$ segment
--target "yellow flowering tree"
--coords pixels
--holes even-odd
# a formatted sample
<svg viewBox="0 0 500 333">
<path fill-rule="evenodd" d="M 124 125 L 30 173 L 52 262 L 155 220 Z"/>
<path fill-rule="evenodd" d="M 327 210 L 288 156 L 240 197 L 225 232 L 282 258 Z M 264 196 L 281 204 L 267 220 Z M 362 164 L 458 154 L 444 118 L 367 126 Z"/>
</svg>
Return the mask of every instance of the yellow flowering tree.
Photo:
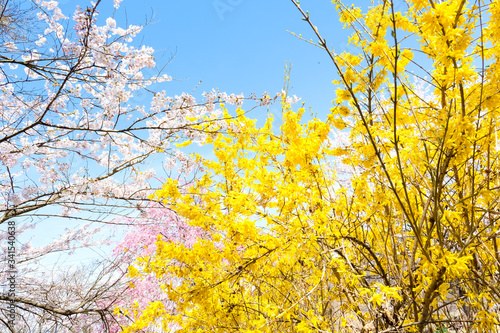
<svg viewBox="0 0 500 333">
<path fill-rule="evenodd" d="M 138 274 L 156 274 L 169 298 L 177 305 L 174 314 L 152 309 L 136 320 L 141 324 L 124 330 L 129 333 L 160 317 L 166 325 L 176 323 L 180 332 L 459 332 L 499 332 L 500 308 L 499 143 L 498 139 L 500 4 L 496 1 L 407 0 L 399 13 L 393 1 L 381 1 L 366 11 L 334 0 L 341 20 L 352 33 L 350 40 L 360 54 L 337 53 L 326 43 L 306 12 L 292 0 L 319 39 L 318 45 L 326 51 L 339 73 L 337 94 L 326 120 L 303 121 L 304 107 L 294 111 L 284 95 L 281 127 L 274 129 L 272 116 L 262 128 L 243 115 L 227 122 L 228 131 L 209 140 L 216 158 L 201 161 L 207 170 L 204 176 L 187 189 L 170 180 L 153 196 L 176 211 L 188 224 L 205 229 L 212 236 L 200 240 L 190 248 L 158 238 L 156 255 L 137 260 Z M 350 136 L 346 145 L 337 145 L 331 136 L 338 129 Z M 351 174 L 339 174 L 339 165 L 350 166 Z"/>
</svg>

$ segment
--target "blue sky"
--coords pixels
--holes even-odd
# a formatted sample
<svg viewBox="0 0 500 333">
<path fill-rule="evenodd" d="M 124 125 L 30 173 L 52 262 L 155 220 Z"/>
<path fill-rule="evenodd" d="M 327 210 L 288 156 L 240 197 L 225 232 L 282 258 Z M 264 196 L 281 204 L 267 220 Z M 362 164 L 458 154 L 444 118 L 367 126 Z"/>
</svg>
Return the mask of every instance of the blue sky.
<svg viewBox="0 0 500 333">
<path fill-rule="evenodd" d="M 322 114 L 329 109 L 334 90 L 331 82 L 335 76 L 334 69 L 325 52 L 291 35 L 287 30 L 312 38 L 311 30 L 290 0 L 271 1 L 257 0 L 196 0 L 182 1 L 160 0 L 124 0 L 116 14 L 118 24 L 141 24 L 154 15 L 153 21 L 136 40 L 157 50 L 158 64 L 166 63 L 175 54 L 172 60 L 165 69 L 167 74 L 180 81 L 170 83 L 166 90 L 173 95 L 183 91 L 190 92 L 202 81 L 195 93 L 195 97 L 214 88 L 230 93 L 261 94 L 266 91 L 272 94 L 279 92 L 283 86 L 285 63 L 292 62 L 291 79 L 292 93 L 300 97 L 316 112 Z M 328 0 L 301 1 L 301 6 L 309 11 L 314 22 L 324 33 L 328 43 L 339 50 L 346 49 L 346 33 L 338 22 L 335 6 Z M 112 0 L 102 0 L 100 19 L 104 19 L 112 14 Z M 62 9 L 71 13 L 76 3 L 84 5 L 83 1 L 62 0 Z"/>
</svg>

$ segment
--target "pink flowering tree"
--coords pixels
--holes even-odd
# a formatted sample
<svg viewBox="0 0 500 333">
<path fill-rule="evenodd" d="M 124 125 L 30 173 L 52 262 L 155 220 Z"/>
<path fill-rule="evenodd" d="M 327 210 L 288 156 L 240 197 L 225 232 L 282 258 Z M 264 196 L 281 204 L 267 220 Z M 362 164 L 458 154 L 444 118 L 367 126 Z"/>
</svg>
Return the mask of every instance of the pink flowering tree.
<svg viewBox="0 0 500 333">
<path fill-rule="evenodd" d="M 118 261 L 122 263 L 120 272 L 128 272 L 127 278 L 120 281 L 127 284 L 124 290 L 114 290 L 120 297 L 113 303 L 114 309 L 121 308 L 114 311 L 112 320 L 108 320 L 111 332 L 119 332 L 120 326 L 128 324 L 141 315 L 141 309 L 145 309 L 147 304 L 153 302 L 161 302 L 164 309 L 168 311 L 175 311 L 173 305 L 162 291 L 160 283 L 176 283 L 167 276 L 159 278 L 152 274 L 139 277 L 135 275 L 133 263 L 140 258 L 148 258 L 156 252 L 156 242 L 159 237 L 165 240 L 182 244 L 186 247 L 190 247 L 201 238 L 210 237 L 203 230 L 191 226 L 184 222 L 173 212 L 157 203 L 151 203 L 139 219 L 139 223 L 135 223 L 121 243 L 113 251 L 112 263 Z M 154 327 L 147 332 L 155 332 Z"/>
<path fill-rule="evenodd" d="M 159 179 L 177 165 L 180 174 L 196 170 L 196 163 L 174 146 L 189 142 L 200 142 L 222 126 L 219 103 L 241 105 L 244 96 L 214 92 L 204 93 L 202 102 L 186 93 L 170 98 L 160 86 L 171 78 L 156 70 L 153 48 L 133 45 L 134 38 L 143 27 L 132 25 L 121 29 L 113 17 L 98 20 L 99 0 L 85 8 L 77 8 L 71 18 L 62 13 L 56 1 L 33 0 L 33 9 L 28 13 L 37 23 L 23 38 L 9 38 L 4 34 L 0 48 L 0 228 L 0 245 L 7 258 L 0 263 L 0 325 L 7 327 L 1 331 L 22 332 L 41 331 L 65 327 L 68 331 L 77 332 L 78 320 L 83 316 L 101 323 L 108 332 L 111 324 L 107 323 L 110 307 L 121 296 L 115 291 L 123 289 L 122 268 L 127 256 L 92 267 L 92 272 L 47 271 L 41 265 L 45 256 L 59 252 L 71 252 L 109 242 L 108 237 L 97 236 L 102 227 L 85 224 L 76 229 L 68 223 L 68 231 L 45 246 L 32 246 L 30 242 L 22 242 L 23 235 L 42 221 L 47 225 L 78 221 L 126 224 L 127 220 L 118 218 L 143 210 L 148 204 L 147 195 L 162 183 Z M 150 244 L 154 233 L 166 227 L 162 224 L 140 234 L 145 243 Z M 151 98 L 147 103 L 139 103 L 135 97 L 140 93 Z M 271 99 L 266 95 L 263 99 L 254 98 L 258 104 L 267 104 Z M 121 0 L 113 0 L 114 8 L 118 8 Z M 126 297 L 142 292 L 137 288 Z M 144 214 L 154 214 L 150 209 Z M 4 6 L 14 3 L 6 1 Z"/>
</svg>

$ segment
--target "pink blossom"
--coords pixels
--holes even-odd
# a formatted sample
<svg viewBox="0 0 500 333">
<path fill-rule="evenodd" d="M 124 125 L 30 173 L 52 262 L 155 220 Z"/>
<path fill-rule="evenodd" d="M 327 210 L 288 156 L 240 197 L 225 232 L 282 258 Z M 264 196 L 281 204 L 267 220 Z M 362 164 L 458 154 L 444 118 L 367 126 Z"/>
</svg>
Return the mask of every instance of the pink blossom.
<svg viewBox="0 0 500 333">
<path fill-rule="evenodd" d="M 42 1 L 41 6 L 46 8 L 47 10 L 51 10 L 55 9 L 58 5 L 58 2 L 56 1 Z"/>
</svg>

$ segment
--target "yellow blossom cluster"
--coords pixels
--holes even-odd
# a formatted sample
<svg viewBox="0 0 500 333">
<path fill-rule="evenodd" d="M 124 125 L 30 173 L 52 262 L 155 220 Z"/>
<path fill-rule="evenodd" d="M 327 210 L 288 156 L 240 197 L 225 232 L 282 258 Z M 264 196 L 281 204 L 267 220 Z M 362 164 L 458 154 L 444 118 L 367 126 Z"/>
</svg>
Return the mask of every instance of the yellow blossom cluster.
<svg viewBox="0 0 500 333">
<path fill-rule="evenodd" d="M 187 223 L 204 229 L 210 237 L 200 240 L 191 248 L 158 240 L 158 251 L 149 260 L 136 263 L 140 271 L 131 273 L 175 276 L 178 283 L 165 284 L 164 291 L 177 306 L 174 314 L 165 314 L 151 304 L 149 320 L 177 324 L 180 332 L 491 332 L 500 332 L 500 275 L 499 140 L 500 7 L 497 1 L 406 0 L 405 12 L 397 12 L 394 2 L 386 0 L 366 11 L 335 1 L 342 22 L 353 31 L 350 41 L 360 50 L 359 54 L 337 54 L 325 44 L 317 29 L 311 25 L 339 73 L 337 92 L 327 118 L 304 121 L 304 107 L 294 111 L 284 95 L 281 126 L 277 129 L 271 116 L 262 127 L 243 115 L 227 120 L 229 130 L 210 139 L 215 159 L 199 159 L 207 171 L 192 187 L 182 189 L 171 179 L 153 196 L 179 214 Z M 337 145 L 330 139 L 334 130 L 349 134 L 349 142 L 344 146 Z M 350 167 L 350 174 L 339 174 L 339 165 Z M 142 326 L 149 318 L 140 318 Z"/>
</svg>

